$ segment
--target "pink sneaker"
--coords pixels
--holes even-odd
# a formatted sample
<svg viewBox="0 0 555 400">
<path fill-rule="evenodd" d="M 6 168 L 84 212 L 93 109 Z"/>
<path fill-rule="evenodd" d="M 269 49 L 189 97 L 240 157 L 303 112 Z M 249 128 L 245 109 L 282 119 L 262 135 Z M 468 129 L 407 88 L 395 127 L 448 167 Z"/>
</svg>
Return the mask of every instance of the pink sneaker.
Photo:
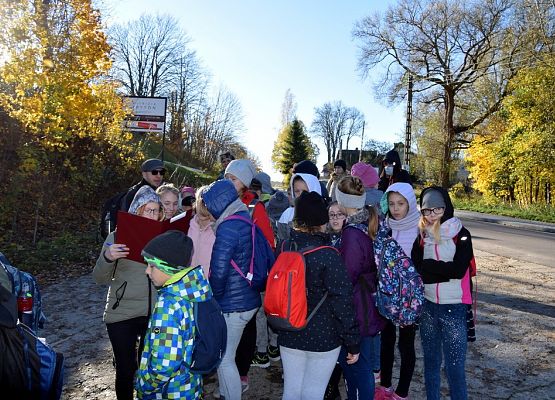
<svg viewBox="0 0 555 400">
<path fill-rule="evenodd" d="M 374 400 L 389 400 L 393 397 L 391 397 L 394 393 L 394 391 L 392 387 L 386 388 L 382 386 L 376 386 L 375 391 Z"/>
<path fill-rule="evenodd" d="M 409 399 L 408 395 L 407 397 L 402 397 L 398 395 L 394 392 L 391 395 L 390 400 L 407 400 Z"/>
</svg>

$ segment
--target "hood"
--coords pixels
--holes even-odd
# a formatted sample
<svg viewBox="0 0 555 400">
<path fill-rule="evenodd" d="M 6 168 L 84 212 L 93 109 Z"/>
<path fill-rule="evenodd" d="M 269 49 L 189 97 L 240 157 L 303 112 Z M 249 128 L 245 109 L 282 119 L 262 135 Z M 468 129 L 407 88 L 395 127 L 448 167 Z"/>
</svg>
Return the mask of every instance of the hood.
<svg viewBox="0 0 555 400">
<path fill-rule="evenodd" d="M 301 177 L 306 184 L 310 192 L 314 191 L 320 195 L 322 195 L 320 182 L 314 175 L 302 173 L 293 174 L 290 183 L 291 194 L 294 200 L 295 197 L 293 188 L 293 184 L 294 180 L 297 176 Z"/>
<path fill-rule="evenodd" d="M 288 197 L 286 193 L 281 191 L 277 191 L 274 195 L 273 194 L 268 202 L 266 211 L 271 218 L 278 220 L 284 211 L 290 206 Z"/>
<path fill-rule="evenodd" d="M 0 326 L 7 328 L 14 328 L 17 324 L 18 313 L 17 312 L 17 299 L 11 292 L 7 290 L 4 286 L 0 285 Z"/>
<path fill-rule="evenodd" d="M 400 170 L 402 165 L 401 162 L 399 154 L 396 150 L 389 150 L 391 151 L 387 152 L 382 162 L 382 170 L 383 168 L 383 162 L 387 161 L 390 163 L 395 163 L 394 167 L 394 171 L 398 171 Z"/>
<path fill-rule="evenodd" d="M 409 207 L 408 211 L 407 216 L 414 213 L 420 214 L 419 213 L 416 196 L 412 187 L 410 184 L 402 182 L 398 182 L 389 186 L 383 196 L 380 202 L 380 206 L 383 214 L 387 214 L 389 209 L 388 202 L 388 192 L 396 192 L 400 194 L 407 200 Z"/>
<path fill-rule="evenodd" d="M 159 291 L 162 293 L 174 295 L 179 298 L 183 298 L 191 302 L 203 302 L 209 300 L 212 296 L 211 288 L 208 281 L 203 272 L 201 266 L 182 271 L 172 276 Z"/>
<path fill-rule="evenodd" d="M 201 196 L 210 214 L 216 219 L 220 217 L 226 208 L 238 198 L 237 192 L 233 184 L 230 180 L 224 179 L 211 183 L 203 192 Z"/>
<path fill-rule="evenodd" d="M 430 190 L 435 190 L 441 193 L 444 199 L 446 206 L 444 214 L 441 219 L 441 223 L 442 223 L 454 217 L 454 208 L 449 195 L 447 191 L 443 188 L 438 186 L 432 186 L 427 188 L 426 188 L 421 192 L 419 200 L 419 206 L 422 207 L 422 200 L 425 193 Z"/>
<path fill-rule="evenodd" d="M 142 206 L 150 202 L 153 202 L 161 204 L 159 196 L 151 186 L 145 185 L 140 188 L 136 193 L 130 205 L 128 212 L 131 214 L 136 214 L 138 209 Z"/>
</svg>

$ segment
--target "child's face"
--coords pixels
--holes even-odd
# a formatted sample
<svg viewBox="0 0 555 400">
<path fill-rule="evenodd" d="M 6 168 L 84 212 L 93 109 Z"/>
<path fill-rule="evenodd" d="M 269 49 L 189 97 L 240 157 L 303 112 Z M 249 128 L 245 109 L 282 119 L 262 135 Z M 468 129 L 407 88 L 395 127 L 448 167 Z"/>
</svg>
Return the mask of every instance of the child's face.
<svg viewBox="0 0 555 400">
<path fill-rule="evenodd" d="M 178 206 L 178 196 L 172 192 L 166 191 L 160 197 L 163 206 L 165 219 L 169 219 L 173 217 L 176 213 Z"/>
<path fill-rule="evenodd" d="M 146 268 L 145 273 L 156 287 L 160 287 L 163 286 L 170 277 L 171 276 L 163 272 L 157 268 L 149 264 L 148 263 Z"/>
<path fill-rule="evenodd" d="M 403 196 L 396 192 L 390 192 L 388 196 L 389 213 L 394 220 L 400 220 L 404 218 L 407 214 L 409 209 L 408 202 Z"/>
<path fill-rule="evenodd" d="M 341 231 L 344 222 L 346 217 L 343 213 L 340 208 L 337 204 L 335 204 L 330 207 L 328 211 L 330 227 L 334 232 L 338 232 Z"/>
<path fill-rule="evenodd" d="M 230 180 L 233 184 L 238 194 L 239 193 L 240 193 L 243 188 L 245 187 L 243 183 L 235 176 L 232 174 L 226 174 L 226 176 L 225 177 Z"/>
<path fill-rule="evenodd" d="M 424 209 L 428 211 L 420 210 L 425 212 L 429 215 L 424 215 L 424 220 L 425 218 L 427 225 L 432 225 L 437 221 L 441 220 L 441 219 L 444 214 L 445 208 L 436 208 L 432 209 Z"/>
<path fill-rule="evenodd" d="M 304 191 L 308 191 L 308 187 L 304 180 L 300 179 L 296 179 L 293 185 L 294 194 L 294 198 L 298 198 L 301 194 Z"/>
</svg>

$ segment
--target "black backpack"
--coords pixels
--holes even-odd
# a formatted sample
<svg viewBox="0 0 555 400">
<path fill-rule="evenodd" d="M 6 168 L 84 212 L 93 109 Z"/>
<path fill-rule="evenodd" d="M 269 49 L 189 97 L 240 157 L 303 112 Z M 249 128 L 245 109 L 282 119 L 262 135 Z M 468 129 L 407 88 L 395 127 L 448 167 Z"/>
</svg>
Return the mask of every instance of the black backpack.
<svg viewBox="0 0 555 400">
<path fill-rule="evenodd" d="M 55 400 L 60 399 L 62 393 L 64 369 L 63 355 L 54 351 L 50 346 L 37 337 L 30 328 L 17 322 L 17 298 L 2 286 L 0 286 L 0 350 L 0 386 L 2 390 L 2 395 L 7 398 L 28 399 L 42 399 Z"/>
<path fill-rule="evenodd" d="M 127 190 L 117 194 L 106 201 L 103 206 L 102 209 L 99 227 L 101 237 L 104 239 L 108 236 L 108 234 L 115 230 L 117 222 L 117 214 L 118 210 L 122 209 L 122 205 L 126 195 L 127 195 L 128 191 Z"/>
<path fill-rule="evenodd" d="M 226 350 L 227 344 L 227 326 L 221 308 L 213 296 L 211 299 L 203 302 L 194 302 L 195 335 L 193 347 L 192 362 L 189 367 L 191 372 L 201 374 L 210 374 L 215 371 L 220 364 Z"/>
</svg>

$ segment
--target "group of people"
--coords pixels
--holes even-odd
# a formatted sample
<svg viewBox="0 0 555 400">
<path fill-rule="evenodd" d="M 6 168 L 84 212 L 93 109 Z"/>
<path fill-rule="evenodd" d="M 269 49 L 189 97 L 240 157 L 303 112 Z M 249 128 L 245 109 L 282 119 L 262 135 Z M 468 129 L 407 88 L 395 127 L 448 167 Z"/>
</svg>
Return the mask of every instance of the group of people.
<svg viewBox="0 0 555 400">
<path fill-rule="evenodd" d="M 238 399 L 249 387 L 248 373 L 251 366 L 265 368 L 280 359 L 283 367 L 283 399 L 338 399 L 338 386 L 343 374 L 348 399 L 407 399 L 415 365 L 415 337 L 419 329 L 424 355 L 424 371 L 427 399 L 440 399 L 440 374 L 443 357 L 452 399 L 466 399 L 465 367 L 468 306 L 471 302 L 469 265 L 473 255 L 470 234 L 456 217 L 447 190 L 434 186 L 425 188 L 420 195 L 419 206 L 407 172 L 400 168 L 399 155 L 394 151 L 388 153 L 379 172 L 371 165 L 361 162 L 352 165 L 349 172 L 343 160 L 337 160 L 335 173 L 327 186 L 319 180 L 318 167 L 306 159 L 294 165 L 287 192 L 273 190 L 269 175 L 257 171 L 248 159 L 235 159 L 229 152 L 223 154 L 221 179 L 195 190 L 189 187 L 179 189 L 163 183 L 164 165 L 159 159 L 146 160 L 142 167 L 143 181 L 131 189 L 125 197 L 129 205 L 126 211 L 150 219 L 169 219 L 179 211 L 187 211 L 190 221 L 187 233 L 171 231 L 154 238 L 143 248 L 144 263 L 127 259 L 129 247 L 117 241 L 117 229 L 106 238 L 93 272 L 95 282 L 109 286 L 104 318 L 114 355 L 117 399 L 126 399 L 175 398 L 195 399 L 203 397 L 202 377 L 190 371 L 194 341 L 194 303 L 215 298 L 222 310 L 227 327 L 227 349 L 217 370 L 218 388 L 212 395 L 217 398 Z M 305 328 L 299 331 L 278 331 L 268 326 L 262 305 L 264 293 L 252 287 L 246 278 L 255 249 L 250 226 L 241 219 L 252 221 L 276 256 L 285 249 L 322 248 L 305 256 L 308 314 L 317 309 Z M 373 245 L 379 226 L 384 226 L 412 260 L 424 283 L 426 296 L 419 323 L 399 328 L 378 313 L 375 300 L 378 283 L 378 267 Z M 392 382 L 396 341 L 400 352 L 399 380 L 396 385 Z"/>
</svg>

